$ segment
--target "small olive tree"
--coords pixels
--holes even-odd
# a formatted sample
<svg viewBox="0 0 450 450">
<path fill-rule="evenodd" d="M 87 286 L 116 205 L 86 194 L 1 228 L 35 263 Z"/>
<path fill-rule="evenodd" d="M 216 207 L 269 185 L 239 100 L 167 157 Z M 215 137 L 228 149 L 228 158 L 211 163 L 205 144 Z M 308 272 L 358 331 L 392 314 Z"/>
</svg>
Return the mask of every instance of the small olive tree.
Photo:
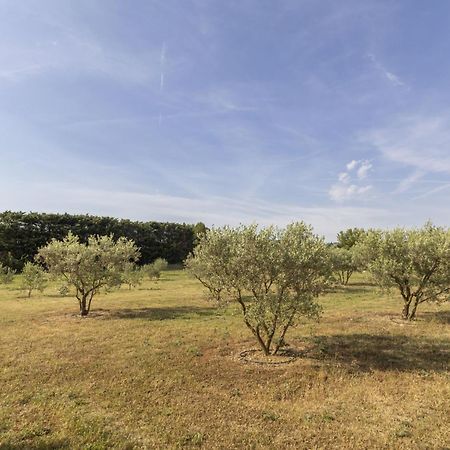
<svg viewBox="0 0 450 450">
<path fill-rule="evenodd" d="M 4 266 L 1 262 L 0 264 L 0 284 L 9 284 L 13 281 L 15 272 L 16 271 L 7 266 Z"/>
<path fill-rule="evenodd" d="M 125 265 L 124 270 L 121 275 L 121 283 L 127 284 L 130 291 L 132 287 L 135 287 L 141 284 L 144 276 L 145 275 L 141 268 L 139 268 L 134 262 L 130 262 Z"/>
<path fill-rule="evenodd" d="M 355 247 L 355 251 L 359 260 L 366 264 L 374 279 L 381 288 L 389 290 L 394 287 L 399 289 L 403 302 L 402 317 L 406 320 L 411 320 L 415 318 L 418 305 L 425 302 L 442 302 L 450 300 L 450 230 L 434 226 L 429 223 L 420 229 L 414 229 L 408 230 L 399 228 L 387 231 L 371 230 L 366 235 Z"/>
<path fill-rule="evenodd" d="M 142 268 L 143 273 L 149 277 L 152 280 L 158 281 L 160 278 L 162 270 L 163 271 L 167 270 L 168 264 L 168 263 L 165 259 L 161 258 L 157 258 L 153 263 L 144 265 Z"/>
<path fill-rule="evenodd" d="M 363 238 L 366 232 L 363 228 L 351 228 L 344 231 L 340 231 L 337 235 L 337 247 L 346 249 L 348 250 L 355 246 L 359 240 Z"/>
<path fill-rule="evenodd" d="M 20 287 L 27 292 L 27 296 L 30 297 L 33 290 L 37 290 L 43 292 L 47 284 L 47 278 L 45 272 L 42 267 L 36 264 L 30 263 L 32 262 L 27 262 L 24 266 L 22 272 L 21 283 Z"/>
<path fill-rule="evenodd" d="M 139 259 L 139 252 L 133 241 L 122 237 L 115 241 L 112 236 L 90 236 L 86 244 L 80 242 L 78 237 L 70 233 L 61 241 L 53 239 L 49 244 L 38 251 L 37 260 L 45 264 L 51 274 L 63 277 L 67 284 L 75 288 L 75 294 L 79 303 L 80 315 L 85 317 L 89 313 L 93 297 L 98 293 L 101 288 L 110 288 L 120 284 L 122 274 L 128 263 Z"/>
<path fill-rule="evenodd" d="M 260 229 L 255 225 L 232 228 L 227 227 L 208 230 L 186 261 L 186 268 L 209 290 L 212 299 L 218 302 L 235 301 L 240 305 L 245 323 L 266 355 L 276 354 L 285 343 L 285 336 L 289 328 L 295 325 L 300 316 L 319 318 L 320 306 L 314 301 L 324 287 L 326 275 L 329 269 L 329 253 L 323 240 L 312 233 L 311 228 L 300 222 L 292 224 L 282 230 L 272 227 Z"/>
<path fill-rule="evenodd" d="M 158 258 L 152 263 L 156 271 L 161 272 L 167 270 L 168 266 L 168 263 L 166 259 L 162 258 Z"/>
<path fill-rule="evenodd" d="M 333 273 L 338 280 L 340 284 L 347 285 L 351 276 L 358 268 L 357 264 L 355 260 L 354 253 L 352 249 L 341 248 L 337 247 L 330 247 L 331 262 L 332 268 Z"/>
</svg>

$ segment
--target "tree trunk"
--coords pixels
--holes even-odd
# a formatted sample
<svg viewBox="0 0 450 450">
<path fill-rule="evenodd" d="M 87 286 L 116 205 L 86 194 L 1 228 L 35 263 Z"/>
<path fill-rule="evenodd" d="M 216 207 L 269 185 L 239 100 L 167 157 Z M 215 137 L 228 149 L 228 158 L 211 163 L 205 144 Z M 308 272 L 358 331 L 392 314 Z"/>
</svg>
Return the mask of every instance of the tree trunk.
<svg viewBox="0 0 450 450">
<path fill-rule="evenodd" d="M 404 300 L 404 305 L 402 313 L 402 318 L 405 320 L 409 320 L 409 312 L 411 301 L 411 299 L 407 299 L 409 300 Z"/>
<path fill-rule="evenodd" d="M 31 294 L 32 290 L 30 288 L 28 291 L 28 298 L 32 297 L 31 296 Z"/>
<path fill-rule="evenodd" d="M 416 300 L 411 311 L 409 315 L 408 320 L 413 321 L 411 320 L 415 320 L 416 312 L 419 302 L 420 301 Z"/>
<path fill-rule="evenodd" d="M 258 326 L 255 331 L 255 335 L 257 338 L 258 342 L 263 350 L 266 356 L 270 355 L 270 342 L 267 346 L 266 344 L 262 338 L 259 332 Z"/>
<path fill-rule="evenodd" d="M 83 297 L 80 302 L 80 315 L 83 316 L 87 316 L 89 311 L 86 304 L 86 297 Z"/>
</svg>

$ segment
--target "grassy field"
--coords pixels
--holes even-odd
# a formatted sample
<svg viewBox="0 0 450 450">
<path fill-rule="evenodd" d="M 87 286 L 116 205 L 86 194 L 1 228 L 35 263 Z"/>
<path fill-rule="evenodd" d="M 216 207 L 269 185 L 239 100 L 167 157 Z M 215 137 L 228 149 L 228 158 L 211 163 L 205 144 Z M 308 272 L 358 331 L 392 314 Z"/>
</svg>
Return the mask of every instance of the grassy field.
<svg viewBox="0 0 450 450">
<path fill-rule="evenodd" d="M 157 284 L 149 281 L 139 288 L 129 291 L 125 289 L 94 299 L 92 313 L 87 319 L 78 317 L 76 299 L 58 296 L 55 285 L 28 300 L 14 285 L 0 286 L 0 449 L 48 449 L 52 448 L 93 449 L 171 448 L 240 449 L 244 448 L 349 449 L 386 448 L 450 449 L 450 308 L 427 306 L 418 311 L 418 321 L 409 325 L 398 319 L 402 304 L 396 295 L 381 295 L 361 277 L 353 279 L 350 286 L 322 297 L 324 316 L 318 324 L 306 323 L 288 333 L 287 340 L 292 348 L 303 350 L 305 355 L 288 364 L 272 365 L 241 361 L 239 354 L 256 346 L 234 305 L 219 311 L 204 299 L 200 286 L 181 271 L 168 271 Z"/>
</svg>

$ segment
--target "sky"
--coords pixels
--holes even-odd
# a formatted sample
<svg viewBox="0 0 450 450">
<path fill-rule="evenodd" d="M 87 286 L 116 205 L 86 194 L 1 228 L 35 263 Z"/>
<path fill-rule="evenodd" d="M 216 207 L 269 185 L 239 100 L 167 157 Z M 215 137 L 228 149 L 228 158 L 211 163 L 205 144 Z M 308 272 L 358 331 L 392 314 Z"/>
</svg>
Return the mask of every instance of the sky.
<svg viewBox="0 0 450 450">
<path fill-rule="evenodd" d="M 429 220 L 448 227 L 450 220 L 450 1 L 444 0 L 425 1 L 417 0 L 132 0 L 0 0 L 0 210 L 83 213 L 134 219 L 195 223 L 202 220 L 208 227 L 249 223 L 284 225 L 302 219 L 331 241 L 339 230 L 351 227 L 417 227 Z"/>
</svg>

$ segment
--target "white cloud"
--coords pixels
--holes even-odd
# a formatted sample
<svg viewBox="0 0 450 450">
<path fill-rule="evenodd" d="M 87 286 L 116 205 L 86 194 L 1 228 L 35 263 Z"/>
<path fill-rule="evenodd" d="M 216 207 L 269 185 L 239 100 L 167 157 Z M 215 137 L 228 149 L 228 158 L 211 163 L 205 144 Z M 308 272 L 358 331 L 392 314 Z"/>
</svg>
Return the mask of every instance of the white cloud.
<svg viewBox="0 0 450 450">
<path fill-rule="evenodd" d="M 346 165 L 347 169 L 347 170 L 351 171 L 352 170 L 357 166 L 358 162 L 359 161 L 353 160 Z"/>
<path fill-rule="evenodd" d="M 368 185 L 364 186 L 350 185 L 339 184 L 335 184 L 330 188 L 329 193 L 331 199 L 337 202 L 344 202 L 342 201 L 353 199 L 362 195 L 368 192 L 373 186 Z"/>
<path fill-rule="evenodd" d="M 352 183 L 352 178 L 350 173 L 356 171 L 356 176 L 358 180 L 362 180 L 366 178 L 373 164 L 366 160 L 353 160 L 346 164 L 347 172 L 341 172 L 338 176 L 338 182 L 332 185 L 328 192 L 331 199 L 337 202 L 341 202 L 361 197 L 370 190 L 372 189 L 372 185 L 361 185 Z"/>
<path fill-rule="evenodd" d="M 372 167 L 372 164 L 367 161 L 361 161 L 360 163 L 359 161 L 359 166 L 357 170 L 357 177 L 362 180 L 366 178 L 368 173 Z"/>
<path fill-rule="evenodd" d="M 341 172 L 338 177 L 339 181 L 346 184 L 350 182 L 350 177 L 348 173 L 344 172 Z"/>
</svg>

